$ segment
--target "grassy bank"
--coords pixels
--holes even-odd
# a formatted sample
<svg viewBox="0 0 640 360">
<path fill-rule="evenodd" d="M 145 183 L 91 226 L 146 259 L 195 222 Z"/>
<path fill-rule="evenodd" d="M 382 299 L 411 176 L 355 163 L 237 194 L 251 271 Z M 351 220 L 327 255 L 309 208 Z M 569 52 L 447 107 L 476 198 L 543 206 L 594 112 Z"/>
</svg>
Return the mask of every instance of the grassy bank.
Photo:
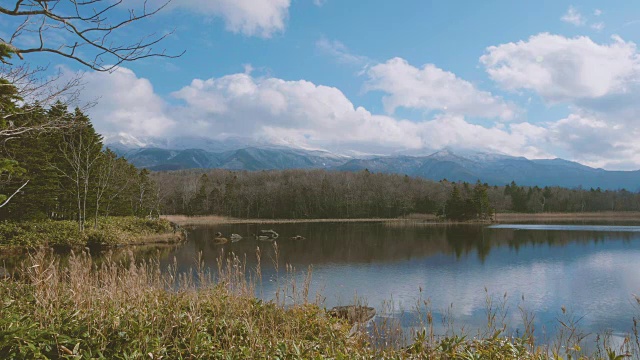
<svg viewBox="0 0 640 360">
<path fill-rule="evenodd" d="M 433 319 L 430 312 L 426 313 L 423 330 L 417 332 L 409 345 L 395 342 L 384 325 L 374 329 L 372 337 L 356 330 L 345 320 L 334 318 L 316 302 L 307 301 L 311 272 L 303 284 L 296 284 L 293 277 L 278 280 L 281 286 L 275 301 L 262 301 L 254 298 L 255 284 L 261 280 L 260 266 L 250 271 L 253 281 L 248 281 L 247 270 L 241 261 L 233 257 L 220 258 L 215 276 L 200 266 L 185 276 L 178 273 L 176 264 L 162 271 L 158 262 L 114 261 L 108 259 L 96 265 L 88 255 L 72 255 L 63 267 L 53 258 L 40 251 L 32 256 L 12 278 L 0 277 L 0 355 L 5 359 L 60 358 L 150 359 L 420 359 L 558 359 L 561 353 L 564 359 L 593 358 L 622 359 L 621 354 L 636 355 L 632 337 L 615 350 L 599 339 L 596 353 L 587 358 L 580 349 L 582 334 L 567 325 L 567 331 L 552 346 L 536 346 L 531 331 L 516 337 L 506 336 L 500 312 L 490 304 L 486 331 L 472 335 L 459 331 L 436 336 L 433 332 Z"/>
<path fill-rule="evenodd" d="M 400 218 L 377 218 L 355 219 L 242 219 L 211 215 L 205 216 L 166 215 L 161 218 L 183 226 L 213 225 L 224 224 L 272 224 L 295 223 L 312 223 L 335 222 L 349 223 L 366 222 L 379 222 L 403 224 L 420 224 L 424 225 L 437 224 L 481 224 L 486 222 L 478 221 L 456 222 L 444 220 L 432 214 L 413 214 Z M 640 222 L 640 212 L 584 212 L 580 213 L 496 213 L 493 222 L 501 223 L 524 222 L 557 222 L 580 221 L 621 222 Z"/>
<path fill-rule="evenodd" d="M 144 219 L 133 217 L 108 217 L 99 219 L 97 228 L 89 227 L 83 232 L 79 232 L 77 223 L 73 221 L 51 221 L 0 222 L 0 248 L 29 247 L 33 248 L 42 247 L 68 247 L 73 248 L 89 246 L 112 246 L 169 242 L 175 242 L 184 238 L 184 234 L 179 231 L 174 231 L 174 225 L 166 219 Z"/>
<path fill-rule="evenodd" d="M 208 216 L 196 216 L 174 215 L 164 215 L 162 218 L 182 226 L 214 225 L 225 224 L 275 224 L 298 223 L 347 223 L 370 222 L 394 222 L 415 221 L 415 219 L 401 218 L 390 219 L 386 218 L 347 219 L 246 219 L 232 218 L 212 215 Z M 436 221 L 436 216 L 426 215 L 432 221 Z"/>
</svg>

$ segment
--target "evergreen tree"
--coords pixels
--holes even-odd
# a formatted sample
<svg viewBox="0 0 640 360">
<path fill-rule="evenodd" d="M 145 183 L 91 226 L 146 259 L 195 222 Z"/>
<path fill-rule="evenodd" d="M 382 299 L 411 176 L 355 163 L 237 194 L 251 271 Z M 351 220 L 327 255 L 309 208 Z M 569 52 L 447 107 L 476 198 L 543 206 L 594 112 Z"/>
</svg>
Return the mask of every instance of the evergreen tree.
<svg viewBox="0 0 640 360">
<path fill-rule="evenodd" d="M 472 201 L 475 209 L 476 217 L 483 220 L 487 219 L 491 219 L 493 214 L 493 210 L 490 204 L 488 193 L 488 184 L 483 184 L 478 180 L 473 190 L 473 197 Z"/>
</svg>

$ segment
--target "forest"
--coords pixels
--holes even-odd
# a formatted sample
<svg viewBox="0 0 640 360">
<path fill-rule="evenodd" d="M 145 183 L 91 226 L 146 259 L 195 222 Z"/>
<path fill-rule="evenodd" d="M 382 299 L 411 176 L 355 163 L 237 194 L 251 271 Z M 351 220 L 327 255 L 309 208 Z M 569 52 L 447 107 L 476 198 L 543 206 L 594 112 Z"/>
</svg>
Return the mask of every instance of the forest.
<svg viewBox="0 0 640 360">
<path fill-rule="evenodd" d="M 171 172 L 157 172 L 150 175 L 159 188 L 159 201 L 163 214 L 207 215 L 211 214 L 243 218 L 289 218 L 294 219 L 317 218 L 392 218 L 417 213 L 437 214 L 445 218 L 456 220 L 486 219 L 496 212 L 519 212 L 524 213 L 565 212 L 640 211 L 640 194 L 623 190 L 613 191 L 597 189 L 570 189 L 558 187 L 524 187 L 513 183 L 502 186 L 491 186 L 479 182 L 474 184 L 450 182 L 445 179 L 438 182 L 401 175 L 372 173 L 366 170 L 361 172 L 334 172 L 322 170 L 301 170 L 241 172 L 216 169 L 212 170 L 187 170 Z"/>
<path fill-rule="evenodd" d="M 2 113 L 11 113 L 11 123 L 0 124 L 0 129 L 39 128 L 55 122 L 57 126 L 41 131 L 26 131 L 18 135 L 4 137 L 1 144 L 0 173 L 0 219 L 15 220 L 41 220 L 45 219 L 78 221 L 79 230 L 84 231 L 85 225 L 97 226 L 97 218 L 111 215 L 140 217 L 159 214 L 158 189 L 146 170 L 140 170 L 104 147 L 101 136 L 96 132 L 87 116 L 79 108 L 69 112 L 67 105 L 56 103 L 46 109 L 37 103 L 19 105 L 14 101 L 17 94 L 16 87 L 5 85 L 1 94 Z"/>
</svg>

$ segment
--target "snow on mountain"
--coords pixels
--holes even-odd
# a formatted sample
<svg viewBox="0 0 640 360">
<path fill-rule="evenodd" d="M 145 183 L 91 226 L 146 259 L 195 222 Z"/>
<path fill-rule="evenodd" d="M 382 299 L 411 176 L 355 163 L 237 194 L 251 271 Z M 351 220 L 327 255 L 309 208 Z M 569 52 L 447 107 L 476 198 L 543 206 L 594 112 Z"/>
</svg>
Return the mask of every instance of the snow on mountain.
<svg viewBox="0 0 640 360">
<path fill-rule="evenodd" d="M 149 138 L 138 138 L 125 134 L 119 134 L 105 137 L 107 145 L 130 160 L 134 165 L 155 170 L 171 170 L 195 168 L 218 168 L 234 170 L 321 169 L 347 171 L 360 171 L 367 169 L 372 172 L 402 174 L 427 178 L 438 181 L 445 178 L 451 181 L 461 181 L 474 182 L 478 180 L 494 185 L 503 185 L 514 181 L 522 185 L 577 187 L 611 189 L 625 188 L 632 191 L 640 190 L 640 171 L 609 171 L 593 168 L 574 162 L 561 159 L 530 159 L 483 151 L 445 148 L 422 156 L 392 155 L 384 156 L 353 151 L 336 153 L 287 141 L 271 142 L 264 139 L 231 138 L 213 139 L 202 137 L 178 137 L 169 139 Z"/>
</svg>

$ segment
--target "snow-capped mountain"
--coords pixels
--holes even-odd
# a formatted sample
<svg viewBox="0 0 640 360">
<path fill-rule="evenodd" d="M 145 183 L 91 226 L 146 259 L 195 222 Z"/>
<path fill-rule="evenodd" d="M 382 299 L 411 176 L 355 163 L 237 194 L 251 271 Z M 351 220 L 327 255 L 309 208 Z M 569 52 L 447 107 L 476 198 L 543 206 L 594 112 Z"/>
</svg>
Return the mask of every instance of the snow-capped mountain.
<svg viewBox="0 0 640 360">
<path fill-rule="evenodd" d="M 338 154 L 323 150 L 299 147 L 289 143 L 273 143 L 251 139 L 236 138 L 216 139 L 189 137 L 166 139 L 148 138 L 140 139 L 123 134 L 105 138 L 107 146 L 128 159 L 136 166 L 158 171 L 198 168 L 217 168 L 235 170 L 323 169 L 343 171 L 361 171 L 367 169 L 371 172 L 401 174 L 426 178 L 438 181 L 442 180 L 475 182 L 479 180 L 493 185 L 503 185 L 514 181 L 520 185 L 578 187 L 588 188 L 640 190 L 640 171 L 610 171 L 592 168 L 578 163 L 560 159 L 543 159 L 533 160 L 496 153 L 445 149 L 421 156 L 398 155 L 382 156 L 353 152 L 348 155 Z"/>
</svg>

